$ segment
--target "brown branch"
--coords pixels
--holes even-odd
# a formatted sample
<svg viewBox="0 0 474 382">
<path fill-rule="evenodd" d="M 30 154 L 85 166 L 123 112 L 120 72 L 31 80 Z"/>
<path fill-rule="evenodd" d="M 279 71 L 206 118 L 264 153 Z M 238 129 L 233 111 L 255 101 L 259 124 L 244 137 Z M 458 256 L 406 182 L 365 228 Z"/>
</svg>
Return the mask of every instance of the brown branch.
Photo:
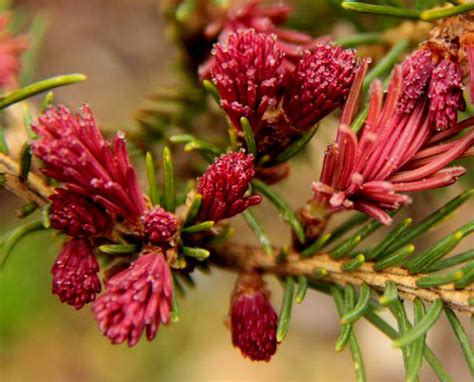
<svg viewBox="0 0 474 382">
<path fill-rule="evenodd" d="M 4 179 L 4 187 L 26 201 L 30 202 L 34 202 L 39 206 L 45 205 L 48 201 L 48 197 L 52 192 L 52 188 L 46 185 L 40 177 L 31 172 L 28 174 L 28 178 L 23 182 L 19 178 L 20 171 L 18 163 L 6 155 L 0 153 L 0 173 Z"/>
<path fill-rule="evenodd" d="M 375 272 L 373 263 L 366 263 L 354 272 L 345 272 L 340 268 L 346 260 L 335 260 L 327 254 L 320 254 L 307 258 L 300 258 L 297 252 L 290 253 L 284 261 L 279 263 L 276 256 L 270 256 L 260 249 L 253 247 L 239 245 L 235 242 L 227 245 L 216 247 L 213 252 L 214 262 L 220 266 L 236 270 L 259 270 L 263 272 L 281 276 L 294 275 L 302 275 L 312 278 L 316 269 L 323 268 L 327 270 L 328 274 L 324 279 L 342 285 L 350 284 L 358 286 L 365 282 L 374 289 L 382 291 L 387 281 L 391 281 L 396 285 L 401 297 L 411 299 L 418 297 L 426 301 L 431 302 L 439 298 L 452 308 L 459 311 L 474 314 L 474 307 L 469 305 L 468 299 L 474 297 L 474 289 L 470 287 L 457 291 L 452 284 L 434 288 L 421 288 L 416 285 L 416 281 L 424 275 L 411 275 L 404 269 L 397 267 L 389 268 L 380 272 Z"/>
</svg>

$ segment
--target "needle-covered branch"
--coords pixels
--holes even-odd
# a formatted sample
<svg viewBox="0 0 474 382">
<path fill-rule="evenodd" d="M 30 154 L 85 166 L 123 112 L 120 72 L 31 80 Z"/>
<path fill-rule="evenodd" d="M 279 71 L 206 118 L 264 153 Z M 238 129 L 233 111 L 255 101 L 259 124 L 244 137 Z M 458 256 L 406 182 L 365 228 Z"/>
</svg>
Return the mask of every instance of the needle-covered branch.
<svg viewBox="0 0 474 382">
<path fill-rule="evenodd" d="M 405 270 L 398 267 L 388 268 L 380 272 L 374 271 L 374 264 L 369 262 L 352 272 L 343 271 L 343 265 L 346 260 L 336 260 L 327 254 L 318 254 L 308 258 L 300 258 L 299 254 L 295 252 L 290 253 L 283 262 L 279 263 L 276 257 L 270 256 L 260 249 L 248 246 L 241 246 L 236 243 L 215 248 L 213 254 L 213 259 L 216 264 L 232 270 L 259 270 L 265 273 L 273 274 L 281 277 L 290 275 L 297 276 L 303 275 L 309 278 L 314 278 L 316 269 L 327 269 L 325 280 L 344 285 L 348 284 L 359 286 L 365 283 L 375 289 L 383 291 L 386 283 L 390 281 L 394 283 L 401 297 L 413 300 L 417 297 L 427 302 L 432 302 L 438 299 L 455 310 L 474 314 L 474 307 L 469 305 L 469 298 L 474 295 L 474 288 L 470 287 L 458 290 L 451 284 L 430 288 L 419 288 L 416 283 L 424 274 L 411 275 Z"/>
</svg>

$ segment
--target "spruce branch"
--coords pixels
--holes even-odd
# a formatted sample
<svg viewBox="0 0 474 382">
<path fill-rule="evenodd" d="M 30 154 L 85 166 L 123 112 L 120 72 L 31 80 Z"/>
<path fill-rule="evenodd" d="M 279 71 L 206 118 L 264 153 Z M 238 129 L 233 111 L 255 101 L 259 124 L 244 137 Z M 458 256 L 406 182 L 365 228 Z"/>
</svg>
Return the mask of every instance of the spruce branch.
<svg viewBox="0 0 474 382">
<path fill-rule="evenodd" d="M 325 280 L 341 285 L 349 285 L 359 286 L 365 283 L 372 288 L 383 292 L 387 282 L 391 282 L 395 285 L 401 296 L 413 300 L 418 297 L 426 302 L 432 302 L 439 298 L 454 310 L 463 312 L 474 313 L 474 307 L 469 305 L 469 300 L 474 294 L 474 288 L 471 286 L 457 291 L 452 284 L 441 285 L 436 287 L 422 288 L 416 284 L 427 274 L 420 274 L 410 275 L 406 270 L 399 267 L 393 267 L 377 272 L 373 262 L 365 262 L 357 269 L 351 272 L 343 271 L 347 258 L 336 259 L 328 254 L 317 254 L 310 257 L 301 257 L 299 253 L 294 251 L 289 253 L 281 263 L 276 256 L 269 256 L 267 251 L 257 247 L 234 244 L 227 244 L 213 248 L 212 252 L 216 256 L 211 257 L 216 264 L 237 271 L 255 269 L 282 277 L 287 276 L 305 276 L 310 279 L 314 278 L 316 269 L 324 269 L 327 273 Z M 41 206 L 45 205 L 52 190 L 40 177 L 30 171 L 27 182 L 20 182 L 20 172 L 18 163 L 4 154 L 0 154 L 0 171 L 3 175 L 5 187 L 27 202 L 34 202 Z M 280 250 L 275 249 L 273 253 L 279 253 Z"/>
<path fill-rule="evenodd" d="M 22 212 L 24 216 L 42 206 L 42 220 L 17 228 L 3 243 L 5 259 L 15 244 L 28 233 L 51 226 L 70 235 L 56 263 L 53 284 L 62 288 L 52 293 L 80 297 L 77 302 L 70 297 L 68 303 L 78 308 L 91 301 L 103 332 L 114 344 L 127 340 L 131 347 L 137 343 L 149 319 L 130 325 L 114 307 L 120 298 L 119 308 L 126 313 L 133 304 L 135 313 L 157 317 L 157 323 L 176 322 L 179 318 L 179 308 L 174 289 L 181 292 L 180 279 L 194 286 L 191 273 L 195 268 L 208 273 L 210 263 L 239 273 L 231 304 L 232 322 L 246 322 L 248 334 L 233 328 L 233 343 L 254 360 L 268 360 L 288 333 L 294 301 L 301 304 L 309 287 L 332 295 L 340 318 L 341 331 L 335 350 L 351 349 L 358 382 L 366 379 L 362 354 L 355 332 L 357 320 L 366 318 L 392 339 L 403 355 L 407 381 L 417 381 L 424 356 L 441 380 L 451 380 L 425 342 L 427 333 L 445 311 L 472 373 L 472 347 L 454 312 L 474 314 L 474 263 L 469 252 L 442 260 L 463 238 L 474 231 L 474 222 L 468 223 L 420 255 L 412 257 L 415 248 L 412 241 L 451 213 L 474 194 L 474 190 L 468 190 L 413 227 L 411 218 L 401 222 L 382 240 L 360 254 L 358 247 L 360 243 L 384 224 L 389 226 L 396 211 L 410 199 L 393 191 L 411 192 L 449 185 L 465 172 L 459 167 L 444 169 L 440 173 L 421 164 L 428 154 L 454 146 L 454 154 L 427 160 L 441 169 L 449 162 L 462 156 L 474 142 L 472 129 L 460 145 L 447 141 L 472 123 L 445 120 L 446 133 L 436 133 L 428 143 L 442 142 L 403 158 L 401 146 L 414 145 L 410 131 L 428 127 L 409 110 L 409 124 L 399 124 L 402 140 L 392 147 L 385 141 L 376 141 L 388 150 L 374 153 L 373 158 L 388 157 L 394 163 L 372 162 L 378 173 L 371 180 L 385 180 L 393 185 L 366 183 L 354 164 L 369 158 L 331 157 L 339 152 L 350 157 L 355 145 L 363 141 L 366 126 L 378 119 L 381 125 L 396 127 L 379 116 L 381 106 L 387 116 L 393 113 L 405 76 L 400 66 L 387 75 L 412 43 L 412 38 L 401 38 L 367 75 L 368 59 L 362 59 L 357 67 L 354 52 L 342 52 L 332 45 L 319 48 L 322 54 L 299 62 L 293 74 L 294 88 L 287 87 L 270 125 L 262 111 L 267 102 L 279 104 L 280 80 L 278 69 L 284 58 L 277 45 L 279 41 L 251 30 L 229 38 L 234 50 L 217 46 L 218 59 L 244 59 L 245 69 L 236 74 L 225 70 L 230 65 L 221 65 L 219 76 L 202 82 L 209 96 L 201 88 L 195 97 L 179 94 L 159 94 L 157 110 L 141 110 L 137 121 L 161 138 L 167 136 L 162 129 L 176 119 L 188 133 L 195 119 L 194 110 L 202 112 L 210 95 L 223 106 L 233 126 L 230 149 L 238 152 L 224 154 L 222 148 L 188 134 L 170 136 L 171 143 L 185 143 L 184 152 L 198 151 L 211 165 L 199 180 L 195 191 L 180 191 L 170 150 L 165 146 L 163 152 L 163 188 L 158 186 L 153 156 L 148 152 L 146 159 L 149 199 L 143 195 L 122 134 L 117 135 L 111 150 L 99 132 L 88 107 L 83 108 L 83 115 L 74 117 L 64 106 L 46 111 L 50 120 L 40 119 L 40 128 L 31 129 L 31 115 L 26 108 L 24 122 L 30 141 L 37 137 L 46 153 L 56 148 L 47 138 L 49 129 L 63 127 L 58 121 L 72 122 L 76 119 L 90 128 L 83 137 L 75 128 L 69 140 L 55 137 L 53 143 L 75 147 L 78 141 L 84 146 L 81 155 L 69 149 L 72 161 L 62 162 L 60 152 L 48 164 L 49 157 L 34 153 L 56 172 L 55 180 L 86 192 L 68 196 L 80 212 L 92 209 L 88 217 L 97 218 L 95 230 L 84 240 L 79 212 L 72 231 L 68 205 L 47 204 L 52 191 L 45 179 L 31 173 L 31 141 L 24 143 L 18 163 L 7 156 L 8 146 L 0 134 L 0 178 L 2 185 L 28 202 Z M 333 206 L 357 209 L 375 219 L 369 221 L 359 215 L 334 231 L 308 237 L 303 219 L 269 185 L 284 178 L 274 167 L 287 162 L 305 147 L 318 128 L 318 121 L 341 105 L 342 99 L 346 100 L 338 133 L 337 152 L 328 150 L 329 160 L 338 159 L 339 179 L 328 179 L 313 187 L 316 193 L 337 195 Z M 428 9 L 419 2 L 414 10 L 402 7 L 403 3 L 393 0 L 382 6 L 355 2 L 342 2 L 342 8 L 365 13 L 431 21 L 466 12 L 474 8 L 472 4 L 439 9 Z M 294 235 L 294 250 L 274 248 L 263 227 L 248 208 L 260 202 L 263 196 L 271 202 Z M 269 75 L 263 92 L 268 99 L 246 116 L 241 115 L 247 103 L 256 105 L 252 97 L 235 100 L 226 99 L 226 86 L 238 81 L 256 86 L 247 76 L 255 71 Z M 56 77 L 27 86 L 0 99 L 0 109 L 55 87 L 84 80 L 82 74 Z M 105 292 L 96 300 L 95 295 L 100 289 L 95 255 L 130 259 L 125 276 L 118 281 L 106 282 Z M 226 242 L 234 231 L 224 221 L 241 213 L 261 243 L 255 247 Z M 283 282 L 284 295 L 279 318 L 271 306 L 261 274 L 274 275 Z M 85 281 L 93 278 L 99 288 L 76 282 L 76 269 L 61 272 L 66 259 L 87 259 L 92 266 L 79 268 Z M 271 345 L 267 351 L 254 354 L 247 340 L 255 322 L 268 326 L 268 331 L 260 331 L 261 342 Z M 347 73 L 334 77 L 332 87 L 310 86 L 306 94 L 298 94 L 303 85 L 320 83 L 312 80 L 320 75 L 329 79 L 334 70 L 313 70 L 322 63 Z M 454 87 L 462 94 L 460 70 L 455 62 L 441 62 L 433 69 L 455 74 Z M 327 191 L 330 186 L 339 189 L 352 182 L 356 191 L 366 190 L 352 200 L 336 200 L 344 194 Z M 365 43 L 382 43 L 385 36 L 379 33 L 367 33 L 346 41 L 346 45 Z M 398 324 L 398 332 L 373 312 L 382 306 L 391 310 Z M 182 23 L 188 19 L 196 4 L 186 0 L 176 11 L 176 20 Z M 228 57 L 229 51 L 236 53 L 239 48 L 247 52 L 272 52 L 263 63 L 248 55 Z M 61 171 L 66 163 L 78 174 L 86 171 L 85 181 L 79 184 Z M 372 84 L 370 102 L 353 122 L 359 100 Z M 427 92 L 436 113 L 442 115 L 439 106 L 447 95 Z M 262 126 L 275 128 L 276 133 L 286 126 L 285 141 L 277 142 Z M 414 301 L 414 321 L 410 321 L 400 297 Z M 327 109 L 308 109 L 308 104 L 320 105 L 320 98 L 335 95 Z M 365 223 L 355 234 L 329 245 L 355 226 Z M 450 110 L 454 113 L 463 108 L 456 93 L 448 95 L 456 101 Z M 447 84 L 438 74 L 429 79 L 441 89 Z M 431 272 L 462 264 L 462 268 L 439 275 Z M 386 98 L 383 90 L 389 84 L 373 80 L 380 77 L 392 78 Z M 95 172 L 88 172 L 87 164 L 103 168 L 98 179 Z M 158 325 L 146 327 L 148 339 L 155 336 Z M 59 210 L 65 217 L 59 226 L 54 219 Z M 52 101 L 50 92 L 42 102 L 42 110 Z M 153 288 L 143 301 L 144 284 Z M 252 316 L 245 314 L 250 295 Z M 373 297 L 374 290 L 380 293 L 379 305 Z M 100 143 L 104 151 L 95 150 L 94 143 Z M 381 137 L 393 135 L 394 130 L 388 130 Z M 55 190 L 60 201 L 63 190 Z M 427 105 L 419 102 L 420 111 Z M 171 111 L 165 106 L 171 100 Z"/>
<path fill-rule="evenodd" d="M 453 285 L 446 285 L 430 288 L 422 288 L 417 286 L 417 281 L 426 275 L 424 274 L 410 275 L 406 270 L 399 267 L 392 267 L 380 272 L 375 271 L 373 263 L 369 262 L 362 264 L 360 268 L 352 272 L 346 272 L 342 270 L 345 260 L 336 260 L 328 254 L 318 254 L 309 258 L 301 258 L 297 252 L 290 252 L 283 262 L 279 263 L 276 257 L 270 256 L 259 248 L 233 243 L 214 248 L 212 260 L 220 266 L 234 270 L 258 270 L 264 273 L 273 274 L 280 277 L 289 276 L 298 276 L 303 275 L 309 278 L 314 278 L 314 272 L 318 269 L 327 269 L 325 280 L 338 284 L 360 286 L 364 283 L 377 290 L 383 291 L 387 282 L 393 282 L 398 290 L 401 297 L 413 300 L 417 297 L 426 302 L 433 302 L 440 299 L 454 310 L 474 314 L 474 307 L 469 305 L 469 300 L 474 294 L 474 288 L 470 287 L 459 290 L 454 289 Z"/>
</svg>

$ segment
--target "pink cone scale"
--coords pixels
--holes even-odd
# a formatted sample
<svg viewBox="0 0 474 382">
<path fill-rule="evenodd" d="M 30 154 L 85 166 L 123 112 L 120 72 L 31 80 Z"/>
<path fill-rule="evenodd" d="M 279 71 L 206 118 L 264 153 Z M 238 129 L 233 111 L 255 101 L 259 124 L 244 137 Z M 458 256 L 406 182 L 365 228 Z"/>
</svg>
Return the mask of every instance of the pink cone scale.
<svg viewBox="0 0 474 382">
<path fill-rule="evenodd" d="M 52 293 L 58 295 L 61 301 L 73 306 L 77 309 L 82 308 L 84 304 L 94 301 L 96 294 L 100 292 L 101 288 L 100 282 L 97 274 L 99 271 L 99 265 L 93 251 L 92 247 L 86 239 L 72 239 L 67 241 L 55 262 L 52 271 L 53 276 L 52 289 Z"/>
<path fill-rule="evenodd" d="M 276 35 L 263 34 L 251 29 L 230 34 L 227 41 L 217 44 L 213 52 L 216 64 L 212 71 L 212 79 L 218 90 L 221 98 L 220 102 L 222 107 L 227 114 L 242 141 L 242 129 L 240 120 L 243 116 L 248 119 L 254 135 L 259 155 L 276 156 L 306 131 L 310 130 L 316 123 L 342 105 L 347 96 L 353 80 L 356 64 L 355 52 L 330 43 L 317 43 L 312 50 L 302 55 L 291 69 L 285 68 L 283 60 L 285 53 L 278 48 Z"/>
<path fill-rule="evenodd" d="M 288 119 L 295 128 L 300 131 L 305 131 L 311 128 L 320 120 L 342 105 L 348 94 L 354 77 L 356 62 L 354 51 L 342 49 L 341 47 L 328 43 L 317 45 L 313 52 L 308 52 L 297 64 L 295 70 L 290 73 L 287 78 L 283 100 L 283 107 Z"/>
<path fill-rule="evenodd" d="M 226 16 L 208 25 L 204 33 L 208 39 L 216 39 L 220 43 L 225 43 L 231 34 L 238 31 L 245 31 L 251 29 L 260 34 L 275 35 L 275 43 L 278 50 L 284 53 L 282 65 L 286 69 L 292 70 L 298 61 L 306 51 L 312 51 L 323 39 L 319 38 L 315 38 L 305 33 L 280 26 L 286 21 L 292 10 L 290 6 L 282 3 L 262 7 L 259 0 L 249 0 L 245 4 L 230 9 Z M 216 64 L 216 58 L 212 57 L 203 64 L 199 70 L 199 74 L 201 78 L 208 78 L 212 70 Z"/>
<path fill-rule="evenodd" d="M 205 173 L 197 180 L 197 192 L 202 195 L 202 201 L 197 220 L 202 221 L 211 220 L 215 222 L 232 217 L 242 212 L 246 209 L 261 202 L 261 196 L 256 194 L 249 196 L 245 196 L 252 178 L 255 176 L 254 160 L 252 155 L 248 155 L 241 151 L 223 155 L 215 160 L 213 164 L 209 166 Z"/>
<path fill-rule="evenodd" d="M 462 89 L 463 75 L 461 67 L 456 63 L 443 59 L 436 67 L 433 71 L 428 95 L 430 102 L 430 124 L 437 130 L 444 130 L 455 127 L 457 120 L 457 114 L 459 110 L 464 111 L 466 107 Z"/>
<path fill-rule="evenodd" d="M 158 245 L 164 244 L 172 240 L 177 235 L 179 224 L 178 220 L 174 214 L 170 213 L 159 207 L 157 207 L 152 210 L 147 211 L 142 217 L 146 238 L 151 244 Z"/>
<path fill-rule="evenodd" d="M 407 114 L 411 113 L 417 104 L 424 98 L 429 97 L 429 113 L 428 117 L 431 128 L 437 131 L 453 128 L 456 124 L 458 111 L 464 111 L 466 106 L 463 96 L 462 81 L 463 83 L 463 75 L 462 70 L 459 64 L 449 59 L 442 59 L 435 64 L 432 53 L 428 50 L 419 49 L 407 58 L 402 65 L 402 71 L 403 81 L 402 90 L 397 107 L 397 112 Z"/>
<path fill-rule="evenodd" d="M 114 345 L 126 342 L 131 346 L 137 345 L 144 331 L 149 342 L 154 338 L 161 324 L 169 323 L 172 306 L 173 291 L 171 273 L 162 253 L 154 252 L 145 252 L 127 269 L 113 276 L 107 281 L 105 291 L 93 304 L 93 309 L 101 331 Z"/>
<path fill-rule="evenodd" d="M 342 116 L 337 134 L 336 142 L 329 146 L 325 155 L 320 181 L 313 183 L 313 204 L 333 212 L 350 209 L 355 209 L 367 214 L 384 224 L 390 224 L 392 220 L 386 211 L 395 210 L 411 202 L 411 198 L 403 193 L 413 192 L 443 187 L 454 183 L 466 170 L 460 166 L 446 167 L 453 161 L 461 157 L 474 143 L 474 130 L 469 130 L 462 138 L 456 138 L 456 132 L 461 131 L 456 126 L 444 132 L 438 133 L 431 128 L 429 119 L 430 107 L 430 99 L 420 98 L 409 113 L 397 111 L 403 88 L 403 68 L 395 67 L 386 97 L 383 101 L 383 90 L 380 81 L 373 82 L 370 92 L 369 110 L 363 130 L 358 136 L 349 128 L 354 102 L 359 93 L 364 71 L 359 70 Z"/>
<path fill-rule="evenodd" d="M 397 107 L 397 111 L 405 113 L 411 113 L 420 97 L 426 94 L 428 88 L 430 83 L 431 75 L 435 66 L 432 60 L 432 53 L 428 50 L 417 50 L 403 62 L 402 67 L 403 82 L 402 87 L 402 92 L 398 101 Z"/>
<path fill-rule="evenodd" d="M 73 192 L 87 196 L 107 210 L 129 219 L 136 219 L 145 211 L 145 202 L 137 180 L 136 174 L 130 163 L 123 134 L 119 133 L 115 137 L 113 147 L 105 140 L 98 128 L 93 115 L 88 105 L 84 105 L 81 110 L 81 114 L 73 114 L 64 106 L 49 108 L 32 127 L 33 131 L 38 135 L 38 139 L 33 142 L 32 147 L 34 155 L 42 160 L 45 165 L 42 169 L 44 174 L 64 183 L 66 188 Z"/>
<path fill-rule="evenodd" d="M 269 361 L 276 351 L 277 347 L 276 332 L 278 317 L 269 300 L 269 293 L 261 277 L 256 274 L 253 273 L 240 275 L 231 298 L 230 323 L 233 345 L 240 349 L 243 356 L 254 361 Z"/>
<path fill-rule="evenodd" d="M 282 82 L 282 72 L 280 68 L 284 54 L 276 46 L 276 35 L 259 34 L 252 30 L 243 30 L 230 35 L 225 44 L 217 44 L 214 51 L 216 64 L 212 72 L 212 77 L 221 97 L 221 106 L 226 111 L 235 128 L 240 129 L 240 118 L 244 116 L 248 118 L 251 125 L 257 129 L 266 110 L 270 106 L 276 106 L 277 100 L 277 92 Z"/>
<path fill-rule="evenodd" d="M 111 227 L 112 220 L 107 212 L 103 208 L 84 196 L 76 194 L 64 189 L 58 188 L 53 195 L 50 196 L 51 204 L 50 215 L 51 227 L 64 232 L 68 235 L 74 237 L 91 237 L 99 235 L 107 231 Z"/>
</svg>

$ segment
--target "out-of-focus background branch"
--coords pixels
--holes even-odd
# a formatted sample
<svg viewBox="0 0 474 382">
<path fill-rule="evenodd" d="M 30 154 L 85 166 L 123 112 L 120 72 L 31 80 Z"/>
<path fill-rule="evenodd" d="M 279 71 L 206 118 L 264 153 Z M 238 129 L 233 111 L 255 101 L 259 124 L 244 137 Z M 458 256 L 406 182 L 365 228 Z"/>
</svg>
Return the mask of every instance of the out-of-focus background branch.
<svg viewBox="0 0 474 382">
<path fill-rule="evenodd" d="M 331 299 L 321 294 L 309 293 L 303 305 L 295 307 L 289 335 L 270 364 L 256 364 L 243 359 L 238 351 L 232 348 L 229 334 L 224 323 L 235 275 L 213 268 L 212 277 L 200 273 L 196 279 L 199 287 L 189 291 L 181 304 L 181 319 L 177 324 L 162 329 L 154 342 L 142 341 L 137 347 L 113 346 L 98 332 L 88 307 L 78 313 L 60 303 L 50 292 L 51 277 L 49 272 L 62 240 L 51 240 L 51 236 L 39 233 L 17 245 L 0 277 L 0 381 L 75 381 L 226 380 L 271 381 L 289 380 L 338 381 L 353 380 L 353 369 L 349 352 L 334 353 L 334 343 L 339 331 L 337 316 Z M 167 38 L 158 0 L 22 0 L 13 3 L 28 18 L 41 11 L 48 24 L 33 79 L 40 79 L 60 73 L 83 72 L 89 79 L 81 84 L 55 91 L 57 101 L 73 107 L 86 100 L 93 106 L 103 130 L 133 130 L 137 128 L 132 115 L 144 104 L 144 96 L 178 82 L 174 69 L 177 53 Z M 368 380 L 400 381 L 404 376 L 400 352 L 390 349 L 390 341 L 366 323 L 361 321 L 357 325 L 368 373 Z M 334 135 L 335 121 L 324 121 L 306 157 L 297 159 L 297 169 L 293 168 L 292 176 L 278 188 L 297 207 L 310 196 L 310 184 L 319 174 L 319 167 L 325 145 Z M 468 372 L 455 337 L 451 335 L 447 321 L 444 317 L 426 339 L 456 381 L 469 381 Z M 296 13 L 293 19 L 304 16 L 304 25 L 314 33 L 329 33 L 339 37 L 349 34 L 353 27 L 343 21 L 334 23 L 334 15 L 318 1 L 303 0 L 296 2 L 297 10 L 307 6 L 307 13 Z M 446 190 L 439 190 L 417 197 L 409 210 L 412 217 L 422 218 L 460 191 L 460 185 Z M 264 204 L 258 214 L 277 246 L 288 242 L 288 229 L 279 222 L 273 209 Z M 15 226 L 14 211 L 22 203 L 4 190 L 0 192 L 0 207 L 3 218 L 0 223 L 1 233 Z M 431 242 L 471 218 L 472 204 L 464 207 L 455 219 L 434 231 L 429 237 Z M 252 242 L 253 236 L 243 222 L 235 219 L 237 235 L 247 242 Z M 422 380 L 435 380 L 432 372 L 425 367 Z M 275 304 L 280 301 L 280 288 L 273 288 Z M 461 250 L 472 246 L 472 241 L 466 240 Z M 277 282 L 269 278 L 270 286 Z"/>
</svg>

